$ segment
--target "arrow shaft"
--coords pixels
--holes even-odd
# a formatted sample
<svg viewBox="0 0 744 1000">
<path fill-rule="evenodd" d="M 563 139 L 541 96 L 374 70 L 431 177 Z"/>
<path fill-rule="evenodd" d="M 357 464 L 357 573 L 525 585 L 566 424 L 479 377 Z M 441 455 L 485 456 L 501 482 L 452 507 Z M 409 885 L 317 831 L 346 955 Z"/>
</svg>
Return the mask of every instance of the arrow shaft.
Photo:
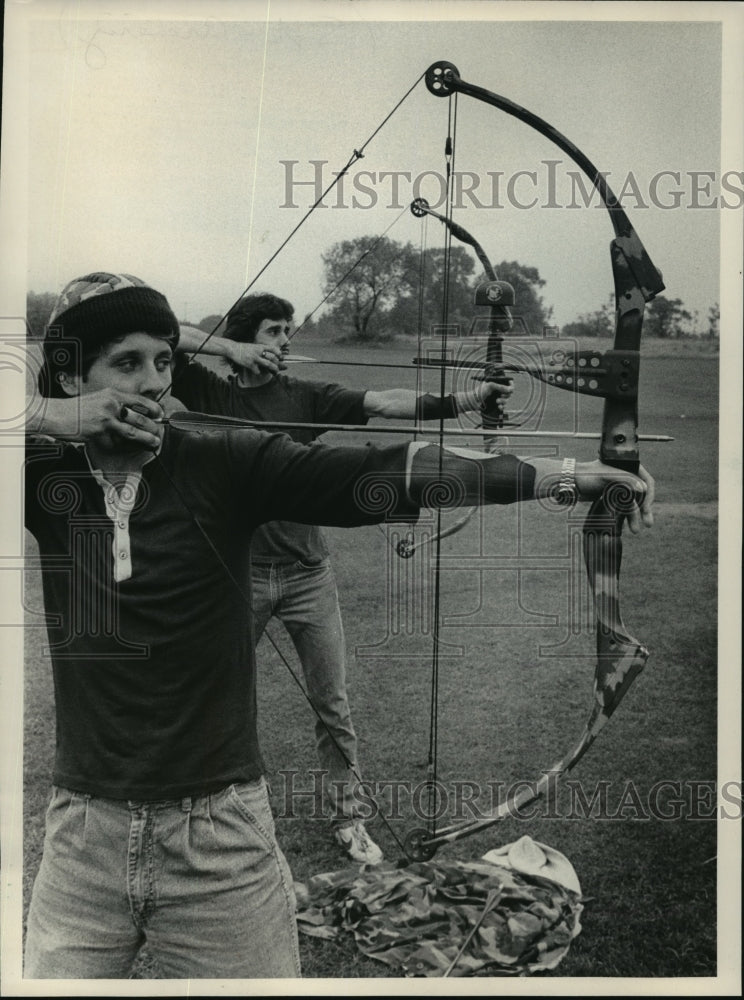
<svg viewBox="0 0 744 1000">
<path fill-rule="evenodd" d="M 358 425 L 290 422 L 292 421 L 255 421 L 237 418 L 215 417 L 205 414 L 188 411 L 173 413 L 165 421 L 176 427 L 198 426 L 203 427 L 244 427 L 267 428 L 278 430 L 298 430 L 307 429 L 329 431 L 376 433 L 384 434 L 394 433 L 438 436 L 439 428 L 430 428 L 413 425 Z M 445 428 L 445 433 L 452 436 L 475 437 L 491 436 L 529 438 L 539 437 L 554 438 L 598 439 L 600 434 L 595 432 L 551 431 L 534 431 L 505 429 L 495 430 L 452 428 Z M 674 440 L 670 437 L 661 435 L 642 435 L 639 440 L 665 442 Z"/>
<path fill-rule="evenodd" d="M 385 368 L 405 369 L 409 371 L 413 370 L 413 365 L 390 363 L 332 360 L 325 360 L 289 354 L 282 359 L 288 363 L 310 363 L 326 365 L 334 365 L 360 367 Z"/>
</svg>

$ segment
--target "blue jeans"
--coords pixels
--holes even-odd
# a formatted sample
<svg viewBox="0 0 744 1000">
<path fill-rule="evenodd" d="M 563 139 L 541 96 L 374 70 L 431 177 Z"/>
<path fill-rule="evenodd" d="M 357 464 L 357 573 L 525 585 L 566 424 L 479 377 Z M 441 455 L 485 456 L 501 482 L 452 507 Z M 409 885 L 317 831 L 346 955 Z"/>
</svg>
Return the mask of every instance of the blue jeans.
<svg viewBox="0 0 744 1000">
<path fill-rule="evenodd" d="M 127 978 L 139 948 L 146 942 L 166 979 L 300 977 L 293 884 L 289 868 L 276 842 L 265 782 L 261 780 L 230 786 L 212 795 L 166 802 L 131 802 L 100 799 L 55 787 L 47 813 L 44 850 L 29 909 L 24 972 L 25 978 Z"/>
<path fill-rule="evenodd" d="M 334 821 L 345 823 L 361 813 L 354 792 L 358 783 L 354 771 L 359 774 L 357 763 L 357 739 L 352 723 L 346 688 L 346 646 L 335 578 L 329 561 L 317 565 L 309 566 L 299 562 L 288 564 L 252 564 L 253 607 L 256 644 L 269 621 L 274 616 L 283 623 L 293 642 L 300 661 L 308 693 L 320 717 L 315 722 L 317 755 L 322 769 L 328 772 L 324 787 Z M 346 759 L 353 765 L 353 771 L 347 766 Z"/>
</svg>

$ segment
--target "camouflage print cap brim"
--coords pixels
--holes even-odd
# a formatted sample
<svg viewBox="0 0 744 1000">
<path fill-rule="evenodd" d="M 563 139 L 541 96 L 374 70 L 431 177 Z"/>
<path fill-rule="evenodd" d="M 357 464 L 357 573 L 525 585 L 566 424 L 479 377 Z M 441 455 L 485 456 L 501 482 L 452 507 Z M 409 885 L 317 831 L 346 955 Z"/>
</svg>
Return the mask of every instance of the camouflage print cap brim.
<svg viewBox="0 0 744 1000">
<path fill-rule="evenodd" d="M 72 280 L 64 288 L 56 301 L 47 325 L 52 325 L 59 315 L 82 302 L 92 297 L 118 291 L 128 287 L 137 287 L 146 288 L 150 287 L 146 282 L 135 276 L 123 273 L 117 274 L 105 272 L 95 272 Z"/>
</svg>

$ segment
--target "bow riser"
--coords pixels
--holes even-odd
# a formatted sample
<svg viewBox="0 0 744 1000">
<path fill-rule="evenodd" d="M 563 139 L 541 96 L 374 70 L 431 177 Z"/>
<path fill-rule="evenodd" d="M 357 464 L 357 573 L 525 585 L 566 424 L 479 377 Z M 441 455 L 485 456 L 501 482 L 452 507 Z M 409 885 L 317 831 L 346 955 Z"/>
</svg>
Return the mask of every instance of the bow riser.
<svg viewBox="0 0 744 1000">
<path fill-rule="evenodd" d="M 649 655 L 648 650 L 630 635 L 622 620 L 619 599 L 619 583 L 622 558 L 622 530 L 627 511 L 636 498 L 628 488 L 612 485 L 591 505 L 583 529 L 583 547 L 585 563 L 594 601 L 597 626 L 597 661 L 594 684 L 595 705 L 587 725 L 587 733 L 595 735 L 615 710 L 633 681 L 643 669 Z M 638 375 L 640 364 L 640 348 L 646 292 L 637 286 L 636 274 L 617 238 L 611 246 L 616 302 L 616 326 L 613 353 L 622 359 L 621 364 L 627 373 L 622 392 L 609 395 L 604 404 L 600 456 L 603 462 L 636 474 L 640 463 L 638 435 Z"/>
</svg>

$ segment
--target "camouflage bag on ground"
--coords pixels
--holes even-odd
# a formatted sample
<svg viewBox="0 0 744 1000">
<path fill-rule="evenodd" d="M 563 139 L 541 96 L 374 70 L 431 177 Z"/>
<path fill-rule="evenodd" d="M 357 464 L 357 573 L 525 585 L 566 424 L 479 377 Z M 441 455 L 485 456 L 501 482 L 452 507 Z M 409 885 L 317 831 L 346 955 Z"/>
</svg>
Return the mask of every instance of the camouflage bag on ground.
<svg viewBox="0 0 744 1000">
<path fill-rule="evenodd" d="M 554 969 L 566 955 L 572 939 L 580 933 L 581 897 L 577 879 L 576 891 L 541 875 L 516 870 L 503 862 L 429 862 L 397 866 L 386 863 L 313 876 L 305 883 L 296 883 L 299 931 L 306 934 L 333 940 L 351 932 L 361 953 L 390 965 L 396 974 L 410 976 L 524 975 Z"/>
</svg>

